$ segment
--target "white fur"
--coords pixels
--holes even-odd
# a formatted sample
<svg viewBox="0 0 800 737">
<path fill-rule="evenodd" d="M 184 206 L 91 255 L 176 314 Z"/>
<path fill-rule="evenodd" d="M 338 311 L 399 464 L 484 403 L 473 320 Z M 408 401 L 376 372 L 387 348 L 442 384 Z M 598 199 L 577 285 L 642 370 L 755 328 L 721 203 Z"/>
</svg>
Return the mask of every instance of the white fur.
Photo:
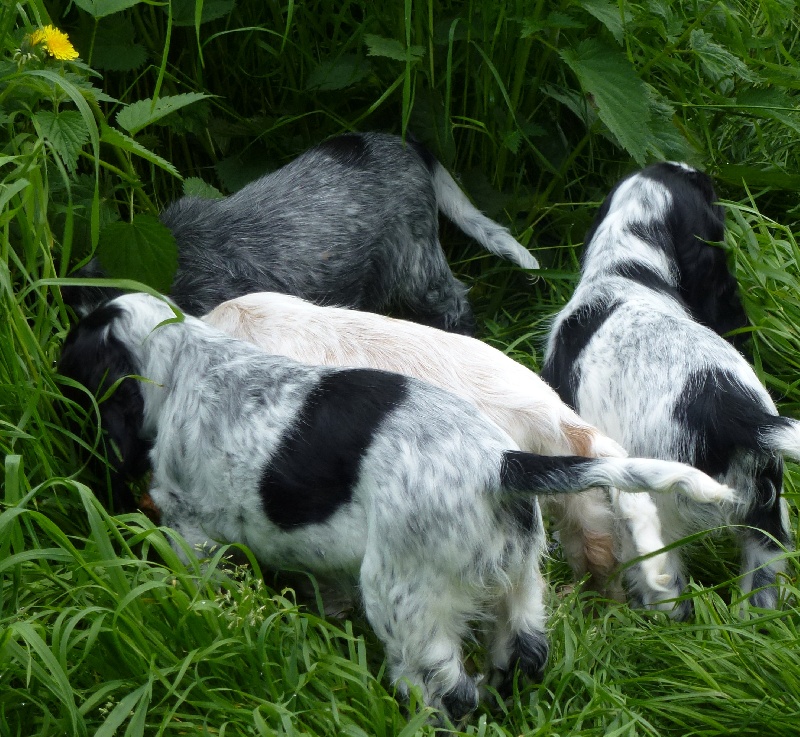
<svg viewBox="0 0 800 737">
<path fill-rule="evenodd" d="M 608 199 L 586 247 L 581 279 L 572 298 L 554 320 L 545 358 L 545 375 L 566 394 L 573 392 L 574 407 L 582 417 L 610 435 L 633 455 L 693 462 L 704 455 L 703 427 L 682 419 L 692 383 L 695 376 L 730 376 L 731 391 L 746 413 L 762 419 L 764 429 L 729 414 L 724 402 L 720 402 L 720 426 L 708 430 L 711 443 L 738 423 L 758 448 L 732 448 L 729 469 L 715 478 L 737 490 L 739 504 L 700 507 L 679 497 L 614 494 L 612 500 L 620 531 L 620 556 L 625 561 L 653 553 L 691 532 L 729 524 L 749 525 L 762 508 L 786 544 L 785 512 L 768 511 L 780 492 L 780 481 L 771 493 L 762 478 L 766 467 L 784 452 L 796 458 L 800 453 L 800 429 L 779 418 L 773 402 L 740 352 L 713 330 L 693 318 L 726 314 L 713 305 L 717 287 L 730 306 L 735 285 L 720 256 L 702 241 L 722 238 L 722 219 L 709 179 L 685 165 L 661 164 L 623 180 Z M 645 605 L 670 610 L 677 616 L 686 616 L 688 606 L 672 608 L 686 581 L 678 551 L 659 553 L 627 571 L 630 586 Z M 740 535 L 743 548 L 742 589 L 751 592 L 754 570 L 762 567 L 762 585 L 769 587 L 783 568 L 776 548 L 746 529 Z M 687 280 L 705 276 L 691 272 L 693 263 L 717 264 L 709 268 L 707 294 L 683 292 Z M 776 606 L 778 590 L 773 586 L 753 595 L 753 602 L 761 606 Z M 715 406 L 714 391 L 722 391 L 714 383 L 692 406 Z M 586 340 L 591 310 L 609 314 Z M 577 337 L 587 341 L 572 363 L 567 363 L 570 342 Z M 696 224 L 696 229 L 682 236 L 674 231 Z M 629 276 L 636 268 L 649 276 L 638 279 Z M 664 288 L 652 288 L 658 279 Z"/>
<path fill-rule="evenodd" d="M 627 453 L 615 442 L 587 423 L 561 401 L 556 393 L 534 373 L 497 350 L 477 340 L 404 321 L 346 309 L 316 306 L 299 298 L 265 291 L 225 302 L 202 319 L 230 334 L 253 343 L 267 352 L 287 356 L 312 364 L 367 367 L 392 371 L 419 378 L 465 397 L 508 433 L 523 450 L 546 455 L 583 455 L 597 457 L 624 457 Z M 605 490 L 594 489 L 578 495 L 540 498 L 544 510 L 553 516 L 568 560 L 578 578 L 589 571 L 597 588 L 617 597 L 622 593 L 612 584 L 610 589 L 608 579 L 616 564 L 613 548 L 613 523 Z"/>
</svg>

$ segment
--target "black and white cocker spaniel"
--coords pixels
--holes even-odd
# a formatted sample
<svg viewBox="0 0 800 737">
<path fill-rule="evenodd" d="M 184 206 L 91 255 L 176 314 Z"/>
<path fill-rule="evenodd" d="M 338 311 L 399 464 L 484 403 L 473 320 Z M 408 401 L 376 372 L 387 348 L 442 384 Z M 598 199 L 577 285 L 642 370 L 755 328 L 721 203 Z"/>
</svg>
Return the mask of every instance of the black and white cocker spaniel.
<svg viewBox="0 0 800 737">
<path fill-rule="evenodd" d="M 174 234 L 178 247 L 178 268 L 169 294 L 184 312 L 199 317 L 226 300 L 257 291 L 275 291 L 299 296 L 317 303 L 344 306 L 376 312 L 394 311 L 409 319 L 455 332 L 473 333 L 474 321 L 465 286 L 451 272 L 438 238 L 438 215 L 440 211 L 488 250 L 527 269 L 538 269 L 537 260 L 502 227 L 475 208 L 444 167 L 420 143 L 381 133 L 351 133 L 327 140 L 288 164 L 219 201 L 186 196 L 168 207 L 160 219 Z M 64 300 L 81 314 L 116 292 L 90 287 L 64 287 Z M 76 275 L 89 277 L 105 275 L 96 259 Z"/>
<path fill-rule="evenodd" d="M 540 675 L 548 653 L 540 560 L 545 537 L 535 493 L 574 493 L 594 486 L 675 491 L 712 503 L 729 499 L 730 490 L 686 465 L 654 460 L 539 456 L 517 450 L 512 439 L 464 399 L 415 379 L 377 370 L 317 367 L 274 356 L 191 317 L 175 323 L 171 306 L 153 297 L 134 293 L 113 300 L 81 320 L 66 339 L 59 371 L 101 398 L 117 383 L 117 389 L 99 403 L 100 416 L 117 448 L 140 452 L 148 444 L 153 483 L 150 494 L 165 524 L 179 531 L 193 547 L 229 540 L 244 543 L 269 567 L 299 569 L 357 586 L 369 621 L 384 644 L 393 680 L 420 686 L 426 702 L 458 720 L 475 708 L 478 697 L 476 681 L 463 667 L 461 646 L 472 622 L 485 620 L 494 682 L 500 684 L 516 664 L 531 677 Z"/>
<path fill-rule="evenodd" d="M 658 163 L 621 180 L 607 197 L 587 237 L 580 281 L 572 298 L 555 319 L 548 341 L 543 376 L 582 417 L 618 441 L 631 455 L 676 460 L 694 465 L 737 491 L 737 505 L 701 506 L 675 496 L 620 495 L 616 501 L 624 561 L 654 552 L 694 531 L 735 523 L 742 550 L 742 588 L 755 606 L 775 607 L 779 598 L 775 578 L 783 569 L 780 553 L 790 546 L 786 506 L 781 497 L 784 455 L 800 458 L 800 423 L 781 417 L 748 363 L 722 334 L 747 323 L 723 249 L 708 244 L 724 238 L 724 218 L 709 177 L 682 163 Z M 690 614 L 690 602 L 672 607 L 687 583 L 678 550 L 671 550 L 628 569 L 629 588 L 646 606 L 670 610 L 676 618 Z"/>
</svg>

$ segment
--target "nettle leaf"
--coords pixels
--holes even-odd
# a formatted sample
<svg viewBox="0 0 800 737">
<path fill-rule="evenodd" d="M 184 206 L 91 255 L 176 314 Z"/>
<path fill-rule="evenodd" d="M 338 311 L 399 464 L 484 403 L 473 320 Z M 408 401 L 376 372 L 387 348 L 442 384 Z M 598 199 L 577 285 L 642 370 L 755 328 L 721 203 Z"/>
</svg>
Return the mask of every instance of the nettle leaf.
<svg viewBox="0 0 800 737">
<path fill-rule="evenodd" d="M 714 82 L 718 82 L 723 79 L 736 76 L 743 80 L 753 83 L 762 81 L 760 75 L 748 68 L 744 62 L 735 56 L 723 46 L 715 42 L 711 35 L 700 29 L 695 29 L 690 34 L 689 45 L 699 59 L 704 73 Z"/>
<path fill-rule="evenodd" d="M 108 224 L 100 232 L 97 255 L 101 265 L 110 277 L 133 279 L 144 283 L 163 293 L 169 291 L 177 266 L 177 244 L 171 231 L 154 216 L 145 214 L 136 214 L 131 223 L 119 221 Z"/>
<path fill-rule="evenodd" d="M 189 177 L 184 180 L 183 185 L 183 194 L 186 196 L 191 196 L 209 199 L 220 199 L 224 197 L 222 193 L 212 185 L 197 177 Z"/>
<path fill-rule="evenodd" d="M 69 171 L 74 172 L 80 151 L 89 141 L 89 132 L 80 112 L 73 110 L 61 110 L 57 112 L 41 111 L 35 113 L 34 118 L 42 137 L 49 142 L 62 160 Z"/>
<path fill-rule="evenodd" d="M 371 67 L 368 61 L 357 55 L 350 54 L 343 55 L 336 59 L 322 62 L 312 71 L 306 83 L 306 90 L 315 90 L 327 91 L 344 89 L 358 83 L 370 74 Z"/>
<path fill-rule="evenodd" d="M 151 98 L 138 101 L 128 106 L 118 113 L 116 117 L 117 123 L 132 135 L 136 134 L 139 130 L 188 105 L 208 97 L 209 96 L 202 93 L 185 93 L 177 95 L 169 96 L 159 98 L 154 105 Z"/>
<path fill-rule="evenodd" d="M 180 175 L 175 167 L 169 162 L 162 158 L 121 132 L 101 123 L 100 136 L 100 141 L 116 147 L 127 152 L 135 154 L 167 171 L 176 177 L 180 179 Z"/>
<path fill-rule="evenodd" d="M 644 165 L 646 152 L 651 139 L 649 96 L 645 83 L 637 76 L 634 68 L 622 51 L 607 46 L 595 39 L 581 41 L 577 48 L 561 51 L 560 55 L 577 77 L 584 92 L 590 96 L 600 118 L 621 145 L 640 165 Z"/>
<path fill-rule="evenodd" d="M 744 108 L 749 114 L 767 119 L 775 120 L 792 129 L 795 133 L 800 134 L 800 108 L 793 104 L 793 100 L 781 90 L 770 87 L 768 88 L 751 88 L 743 91 L 737 96 L 736 101 L 737 108 Z"/>
<path fill-rule="evenodd" d="M 364 41 L 368 48 L 368 55 L 389 58 L 395 60 L 404 62 L 408 61 L 412 62 L 416 62 L 422 59 L 425 53 L 424 47 L 416 45 L 407 47 L 397 40 L 372 34 L 364 34 Z"/>
<path fill-rule="evenodd" d="M 139 4 L 143 0 L 75 0 L 75 4 L 94 18 L 101 18 L 121 11 Z"/>
<path fill-rule="evenodd" d="M 173 26 L 195 26 L 196 0 L 172 0 L 172 6 Z M 201 24 L 221 18 L 231 13 L 235 6 L 234 0 L 203 0 L 200 22 Z M 166 4 L 163 12 L 167 12 Z"/>
<path fill-rule="evenodd" d="M 147 59 L 147 52 L 144 46 L 134 41 L 135 31 L 132 21 L 122 16 L 117 16 L 101 22 L 96 33 L 92 50 L 92 66 L 96 68 L 111 71 L 129 71 L 140 67 Z"/>
<path fill-rule="evenodd" d="M 620 14 L 620 5 L 613 3 L 608 0 L 580 0 L 579 5 L 604 25 L 614 37 L 618 44 L 622 45 L 624 38 L 624 23 L 630 22 L 632 16 L 630 12 L 627 8 L 623 8 L 623 15 Z"/>
</svg>

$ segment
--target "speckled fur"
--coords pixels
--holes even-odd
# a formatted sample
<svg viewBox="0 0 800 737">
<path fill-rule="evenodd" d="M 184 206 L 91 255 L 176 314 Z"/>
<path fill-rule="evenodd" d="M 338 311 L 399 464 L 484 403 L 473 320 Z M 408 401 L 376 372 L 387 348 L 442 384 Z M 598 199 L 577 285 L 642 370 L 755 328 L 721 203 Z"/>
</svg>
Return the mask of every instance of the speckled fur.
<svg viewBox="0 0 800 737">
<path fill-rule="evenodd" d="M 392 678 L 403 688 L 406 681 L 420 687 L 427 703 L 459 719 L 476 707 L 478 693 L 475 681 L 463 668 L 461 644 L 472 622 L 484 621 L 494 671 L 505 674 L 518 663 L 525 673 L 540 674 L 547 653 L 540 558 L 545 540 L 535 493 L 575 493 L 596 485 L 681 491 L 715 504 L 731 493 L 695 469 L 680 464 L 627 458 L 596 459 L 540 456 L 516 451 L 512 438 L 459 397 L 409 377 L 378 371 L 310 366 L 264 352 L 194 318 L 164 324 L 174 314 L 167 304 L 147 295 L 125 295 L 88 316 L 68 335 L 60 366 L 76 380 L 106 374 L 105 365 L 146 379 L 124 379 L 141 392 L 144 412 L 126 430 L 151 441 L 152 483 L 150 497 L 165 524 L 178 530 L 191 546 L 206 547 L 222 540 L 246 543 L 263 563 L 272 568 L 302 568 L 325 578 L 358 584 L 366 615 L 385 647 Z M 351 488 L 339 491 L 325 515 L 302 505 L 319 488 L 288 485 L 276 492 L 287 505 L 281 522 L 268 516 L 263 479 L 278 475 L 289 445 L 310 435 L 321 442 L 309 452 L 336 455 L 341 437 L 355 437 L 365 439 L 350 457 L 337 457 L 326 469 L 357 468 Z M 339 403 L 340 416 L 327 415 L 329 431 L 322 436 L 300 419 L 325 413 L 320 387 L 347 383 L 358 374 L 393 399 L 366 419 Z M 114 410 L 115 394 L 100 404 L 101 413 Z M 289 471 L 302 477 L 306 469 L 297 463 Z M 356 432 L 367 421 L 368 437 Z M 90 355 L 100 366 L 86 366 Z"/>
<path fill-rule="evenodd" d="M 475 329 L 466 286 L 453 276 L 437 237 L 439 210 L 488 250 L 528 269 L 538 268 L 537 260 L 503 228 L 476 209 L 443 166 L 421 146 L 384 133 L 349 134 L 326 141 L 279 169 L 251 183 L 229 197 L 217 201 L 187 196 L 167 207 L 160 219 L 173 232 L 178 244 L 178 268 L 169 294 L 186 313 L 200 316 L 227 299 L 266 289 L 299 296 L 321 304 L 340 305 L 377 312 L 393 311 L 410 319 L 452 331 L 470 333 Z M 83 315 L 109 292 L 73 287 L 64 289 L 65 298 Z M 95 260 L 80 275 L 102 276 L 99 264 Z"/>
<path fill-rule="evenodd" d="M 741 588 L 747 593 L 757 588 L 750 601 L 757 606 L 774 607 L 779 599 L 775 578 L 784 568 L 779 556 L 789 545 L 785 503 L 780 498 L 783 453 L 795 458 L 800 454 L 799 423 L 778 417 L 774 404 L 743 356 L 719 334 L 745 323 L 744 313 L 721 249 L 703 242 L 723 239 L 723 215 L 708 177 L 682 164 L 660 164 L 623 180 L 607 199 L 587 241 L 581 279 L 571 300 L 554 320 L 547 349 L 544 374 L 577 411 L 635 455 L 691 462 L 738 491 L 738 504 L 712 507 L 674 496 L 616 495 L 614 501 L 623 561 L 650 554 L 692 532 L 732 524 L 763 528 L 767 534 L 746 527 L 737 532 L 743 549 Z M 689 603 L 673 604 L 687 582 L 678 550 L 660 554 L 627 569 L 629 587 L 646 606 L 669 610 L 675 618 L 689 615 Z"/>
<path fill-rule="evenodd" d="M 317 306 L 293 296 L 262 292 L 227 301 L 202 318 L 231 335 L 252 342 L 268 353 L 284 355 L 313 365 L 370 367 L 414 376 L 466 398 L 506 431 L 523 450 L 546 455 L 577 455 L 593 457 L 626 457 L 623 448 L 578 417 L 540 377 L 494 348 L 472 338 L 446 333 L 426 326 L 354 310 Z M 579 495 L 543 497 L 539 500 L 546 514 L 552 515 L 569 562 L 577 578 L 591 572 L 591 586 L 602 593 L 618 598 L 622 595 L 616 583 L 608 580 L 615 567 L 613 520 L 605 489 L 593 489 Z"/>
</svg>

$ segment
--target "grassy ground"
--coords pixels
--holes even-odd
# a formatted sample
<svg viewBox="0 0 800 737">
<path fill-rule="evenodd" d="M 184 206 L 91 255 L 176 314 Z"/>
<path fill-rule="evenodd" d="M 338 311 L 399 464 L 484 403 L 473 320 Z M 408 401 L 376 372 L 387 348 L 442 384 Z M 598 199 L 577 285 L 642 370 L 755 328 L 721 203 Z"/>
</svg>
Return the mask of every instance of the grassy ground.
<svg viewBox="0 0 800 737">
<path fill-rule="evenodd" d="M 328 136 L 347 129 L 412 130 L 457 174 L 474 200 L 536 252 L 546 269 L 534 284 L 443 224 L 443 242 L 456 271 L 471 284 L 483 338 L 537 369 L 548 318 L 571 294 L 583 234 L 605 192 L 620 175 L 656 158 L 686 159 L 715 175 L 728 213 L 727 247 L 753 326 L 748 350 L 760 375 L 787 415 L 800 416 L 800 270 L 798 266 L 800 146 L 798 22 L 792 0 L 628 4 L 589 0 L 513 2 L 284 2 L 174 0 L 163 7 L 130 0 L 25 1 L 0 7 L 0 304 L 0 453 L 3 463 L 0 503 L 0 735 L 407 735 L 433 732 L 418 704 L 398 705 L 383 671 L 382 650 L 362 618 L 328 622 L 270 577 L 264 582 L 255 561 L 224 574 L 181 567 L 169 543 L 172 535 L 138 514 L 111 516 L 99 502 L 107 493 L 102 463 L 87 463 L 98 437 L 69 423 L 76 411 L 63 398 L 54 365 L 69 322 L 57 284 L 96 247 L 113 270 L 135 261 L 137 277 L 157 287 L 169 274 L 172 244 L 148 218 L 184 192 L 227 193 Z M 473 735 L 787 735 L 800 733 L 800 617 L 795 609 L 798 560 L 790 553 L 786 608 L 778 612 L 741 612 L 735 587 L 736 557 L 722 535 L 693 543 L 695 620 L 679 624 L 564 588 L 570 577 L 556 549 L 549 563 L 552 657 L 543 684 L 520 683 L 512 701 L 490 700 L 464 729 Z M 63 62 L 44 54 L 26 35 L 51 22 L 69 33 L 81 59 Z M 790 466 L 785 481 L 796 532 L 799 471 Z"/>
</svg>

